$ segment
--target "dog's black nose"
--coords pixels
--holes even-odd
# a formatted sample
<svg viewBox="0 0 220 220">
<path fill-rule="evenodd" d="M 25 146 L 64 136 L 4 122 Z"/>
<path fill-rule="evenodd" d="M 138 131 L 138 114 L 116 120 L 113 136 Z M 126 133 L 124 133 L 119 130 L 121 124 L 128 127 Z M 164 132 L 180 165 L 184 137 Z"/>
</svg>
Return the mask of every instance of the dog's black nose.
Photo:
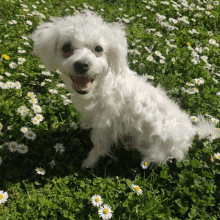
<svg viewBox="0 0 220 220">
<path fill-rule="evenodd" d="M 86 73 L 89 69 L 90 65 L 90 63 L 86 60 L 82 60 L 84 61 L 78 61 L 74 63 L 74 68 L 77 73 L 82 74 Z"/>
</svg>

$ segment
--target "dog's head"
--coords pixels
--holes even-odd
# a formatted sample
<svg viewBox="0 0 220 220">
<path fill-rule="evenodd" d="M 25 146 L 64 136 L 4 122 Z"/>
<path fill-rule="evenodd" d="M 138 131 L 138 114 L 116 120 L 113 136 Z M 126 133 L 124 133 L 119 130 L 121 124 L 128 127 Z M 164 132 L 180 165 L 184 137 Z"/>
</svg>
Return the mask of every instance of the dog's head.
<svg viewBox="0 0 220 220">
<path fill-rule="evenodd" d="M 111 24 L 104 22 L 102 18 L 94 14 L 87 10 L 84 11 L 74 16 L 69 16 L 62 18 L 50 18 L 51 22 L 44 23 L 37 27 L 37 30 L 30 36 L 34 43 L 34 53 L 40 58 L 47 69 L 52 71 L 57 68 L 61 71 L 66 82 L 79 94 L 86 94 L 90 92 L 93 82 L 106 75 L 110 69 L 113 73 L 118 74 L 124 71 L 127 65 L 127 42 L 123 25 L 118 23 Z"/>
</svg>

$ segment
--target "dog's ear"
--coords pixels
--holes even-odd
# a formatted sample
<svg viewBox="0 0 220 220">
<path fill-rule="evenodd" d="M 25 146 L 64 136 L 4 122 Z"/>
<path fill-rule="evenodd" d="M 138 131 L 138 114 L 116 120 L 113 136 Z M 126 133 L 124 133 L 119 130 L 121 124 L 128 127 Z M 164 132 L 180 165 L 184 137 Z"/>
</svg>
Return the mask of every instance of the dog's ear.
<svg viewBox="0 0 220 220">
<path fill-rule="evenodd" d="M 114 37 L 113 41 L 109 46 L 108 59 L 107 57 L 108 63 L 108 64 L 116 74 L 119 74 L 121 72 L 125 72 L 127 67 L 127 42 L 125 30 L 125 26 L 123 24 L 117 23 L 115 23 L 110 26 L 111 30 L 112 29 Z"/>
<path fill-rule="evenodd" d="M 59 18 L 51 18 L 50 20 L 54 22 L 49 22 L 39 25 L 35 31 L 28 37 L 34 41 L 34 45 L 33 54 L 35 54 L 40 58 L 47 69 L 53 71 L 57 67 L 55 58 L 56 56 L 56 48 L 58 37 L 58 30 L 57 30 L 55 25 Z"/>
</svg>

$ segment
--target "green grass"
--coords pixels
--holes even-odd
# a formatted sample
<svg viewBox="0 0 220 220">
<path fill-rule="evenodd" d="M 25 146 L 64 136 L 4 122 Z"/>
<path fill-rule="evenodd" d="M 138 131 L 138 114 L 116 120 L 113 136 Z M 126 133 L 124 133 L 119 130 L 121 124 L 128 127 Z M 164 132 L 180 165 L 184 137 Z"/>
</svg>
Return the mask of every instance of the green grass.
<svg viewBox="0 0 220 220">
<path fill-rule="evenodd" d="M 179 0 L 178 13 L 170 0 L 167 5 L 157 0 L 155 5 L 147 1 L 106 1 L 102 0 L 94 1 L 66 1 L 48 1 L 44 3 L 31 0 L 24 0 L 23 4 L 28 6 L 29 11 L 24 11 L 19 1 L 2 1 L 0 11 L 0 47 L 1 55 L 8 55 L 0 58 L 0 82 L 20 82 L 22 88 L 4 89 L 0 88 L 0 157 L 2 161 L 0 168 L 0 191 L 8 192 L 8 200 L 0 205 L 0 219 L 20 220 L 29 219 L 74 219 L 78 220 L 89 219 L 101 219 L 98 214 L 98 208 L 92 205 L 91 200 L 92 195 L 100 195 L 105 203 L 110 206 L 113 212 L 113 219 L 128 219 L 132 220 L 143 219 L 182 219 L 220 219 L 220 160 L 213 156 L 220 151 L 220 141 L 216 140 L 211 143 L 206 140 L 199 141 L 197 137 L 185 160 L 181 162 L 171 160 L 167 164 L 155 165 L 147 169 L 142 169 L 138 151 L 126 151 L 123 147 L 113 150 L 118 159 L 118 163 L 107 156 L 102 158 L 94 170 L 81 171 L 80 167 L 82 160 L 86 157 L 92 146 L 89 135 L 90 131 L 79 128 L 79 115 L 72 104 L 64 105 L 63 101 L 68 97 L 68 91 L 64 88 L 56 86 L 61 82 L 58 72 L 52 72 L 50 77 L 40 73 L 45 70 L 39 67 L 42 63 L 39 59 L 32 55 L 32 42 L 21 37 L 29 36 L 40 22 L 39 15 L 29 16 L 36 9 L 47 17 L 43 20 L 48 21 L 49 16 L 58 16 L 73 15 L 75 11 L 71 6 L 78 10 L 84 9 L 83 3 L 93 7 L 91 10 L 103 16 L 106 21 L 113 22 L 120 18 L 125 23 L 130 52 L 128 58 L 130 68 L 141 74 L 149 74 L 149 81 L 154 81 L 155 87 L 158 83 L 167 91 L 169 96 L 178 102 L 182 108 L 191 116 L 195 116 L 199 113 L 204 114 L 210 119 L 220 119 L 220 89 L 219 85 L 220 75 L 220 34 L 220 4 L 216 6 L 214 1 L 200 3 L 195 0 L 187 1 L 191 8 L 183 5 Z M 34 92 L 39 105 L 42 109 L 43 120 L 38 125 L 32 124 L 32 118 L 36 115 L 29 100 L 28 92 Z M 23 154 L 18 151 L 11 152 L 8 145 L 14 141 L 19 145 L 23 144 L 28 147 L 28 152 Z M 158 13 L 167 17 L 164 21 L 179 29 L 169 30 L 156 21 Z M 33 131 L 37 135 L 34 140 L 27 139 L 21 131 L 21 127 L 27 127 L 29 131 Z M 196 48 L 202 48 L 202 53 L 198 52 L 200 62 L 196 64 L 192 60 L 192 49 L 196 52 Z M 142 195 L 137 195 L 132 189 L 132 184 L 138 185 L 143 191 Z M 17 109 L 22 106 L 26 106 L 29 110 L 26 116 L 22 116 Z M 65 150 L 62 154 L 53 147 L 58 143 L 62 143 Z M 177 19 L 181 16 L 188 16 L 184 21 L 179 21 L 175 24 L 169 18 Z M 46 172 L 44 176 L 36 173 L 37 167 L 42 167 Z M 162 64 L 161 58 L 154 53 L 158 51 L 166 58 Z M 14 70 L 8 65 L 14 61 L 18 66 Z M 26 62 L 18 64 L 18 58 L 25 58 Z M 52 94 L 49 89 L 58 89 L 58 94 Z M 200 78 L 205 83 L 200 84 L 194 80 Z M 147 60 L 151 54 L 155 62 Z M 54 167 L 49 164 L 52 160 L 56 161 Z M 19 47 L 27 53 L 18 53 Z M 201 56 L 207 56 L 207 62 L 203 61 Z M 70 127 L 71 123 L 77 125 L 77 129 Z M 16 20 L 18 24 L 10 24 L 11 20 Z M 194 28 L 198 33 L 189 34 Z M 217 44 L 211 44 L 211 39 L 215 40 Z M 176 45 L 176 48 L 169 46 L 168 41 L 172 45 Z M 32 25 L 26 24 L 27 20 L 31 21 Z M 7 71 L 12 75 L 6 76 Z M 208 5 L 214 6 L 211 10 Z M 44 87 L 40 84 L 45 81 Z M 217 120 L 216 127 L 220 125 Z M 194 86 L 187 84 L 192 82 Z M 151 9 L 145 7 L 150 5 Z"/>
</svg>

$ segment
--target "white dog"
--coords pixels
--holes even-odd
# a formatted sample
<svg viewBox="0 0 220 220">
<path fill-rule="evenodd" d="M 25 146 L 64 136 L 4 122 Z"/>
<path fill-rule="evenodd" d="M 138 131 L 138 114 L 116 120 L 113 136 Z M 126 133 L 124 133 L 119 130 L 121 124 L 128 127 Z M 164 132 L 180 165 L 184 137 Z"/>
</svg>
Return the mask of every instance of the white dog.
<svg viewBox="0 0 220 220">
<path fill-rule="evenodd" d="M 123 141 L 130 142 L 130 146 L 140 151 L 143 157 L 143 161 L 157 163 L 164 162 L 171 157 L 182 160 L 191 145 L 197 129 L 198 132 L 199 129 L 200 139 L 206 137 L 215 131 L 215 125 L 206 121 L 200 116 L 196 127 L 193 126 L 189 117 L 185 112 L 180 110 L 179 106 L 175 102 L 168 98 L 165 92 L 160 88 L 156 88 L 134 72 L 129 69 L 126 58 L 127 54 L 127 42 L 123 25 L 118 23 L 111 24 L 104 22 L 102 18 L 86 10 L 76 15 L 63 18 L 51 18 L 51 22 L 41 24 L 31 36 L 34 41 L 34 52 L 41 59 L 46 68 L 52 71 L 57 68 L 62 72 L 61 77 L 65 83 L 67 88 L 72 92 L 74 106 L 82 115 L 81 121 L 88 124 L 92 129 L 91 137 L 94 147 L 82 164 L 82 168 L 92 167 L 98 160 L 100 156 L 110 155 L 110 147 L 113 143 L 117 144 L 119 139 Z M 215 138 L 220 137 L 220 133 L 215 133 Z"/>
</svg>

